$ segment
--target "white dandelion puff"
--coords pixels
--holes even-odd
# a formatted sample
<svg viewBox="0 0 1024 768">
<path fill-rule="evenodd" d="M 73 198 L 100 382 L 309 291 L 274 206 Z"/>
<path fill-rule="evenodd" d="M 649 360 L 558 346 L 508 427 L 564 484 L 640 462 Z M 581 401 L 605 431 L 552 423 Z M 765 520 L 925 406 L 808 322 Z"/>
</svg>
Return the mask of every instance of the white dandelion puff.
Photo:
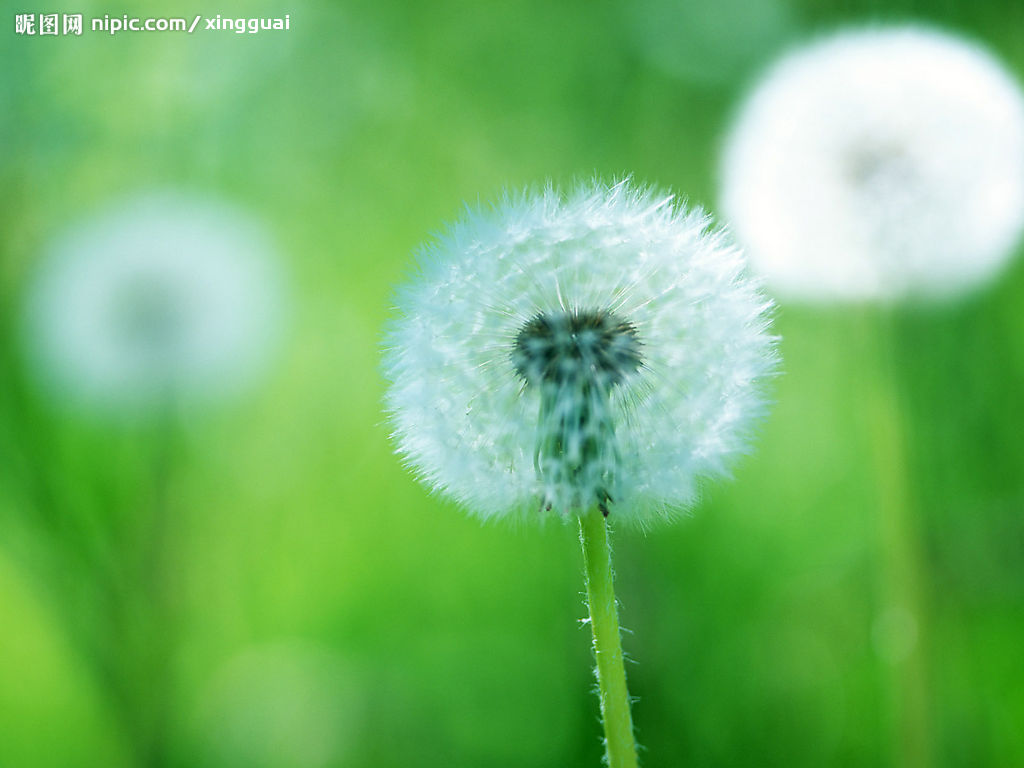
<svg viewBox="0 0 1024 768">
<path fill-rule="evenodd" d="M 673 204 L 672 197 L 623 182 L 609 187 L 597 183 L 578 187 L 567 199 L 554 190 L 508 196 L 492 209 L 472 209 L 419 254 L 417 275 L 398 294 L 400 317 L 387 332 L 384 368 L 391 383 L 386 399 L 399 452 L 424 482 L 485 518 L 553 511 L 565 514 L 596 506 L 620 519 L 642 525 L 692 504 L 701 479 L 724 474 L 733 455 L 745 449 L 749 428 L 764 406 L 761 384 L 775 369 L 774 339 L 769 332 L 769 303 L 745 273 L 742 255 L 722 233 L 710 229 L 708 215 Z"/>
<path fill-rule="evenodd" d="M 994 276 L 1008 260 L 1024 226 L 1024 98 L 1017 83 L 991 54 L 977 45 L 942 32 L 915 26 L 845 30 L 791 53 L 769 70 L 744 104 L 726 145 L 722 170 L 722 208 L 752 264 L 780 295 L 807 300 L 855 300 L 941 297 L 982 285 Z"/>
<path fill-rule="evenodd" d="M 182 400 L 204 400 L 237 392 L 265 367 L 279 329 L 281 313 L 281 277 L 265 235 L 255 223 L 228 207 L 174 193 L 152 193 L 71 228 L 51 245 L 28 292 L 26 336 L 28 351 L 50 390 L 59 398 L 85 407 L 134 413 Z"/>
</svg>

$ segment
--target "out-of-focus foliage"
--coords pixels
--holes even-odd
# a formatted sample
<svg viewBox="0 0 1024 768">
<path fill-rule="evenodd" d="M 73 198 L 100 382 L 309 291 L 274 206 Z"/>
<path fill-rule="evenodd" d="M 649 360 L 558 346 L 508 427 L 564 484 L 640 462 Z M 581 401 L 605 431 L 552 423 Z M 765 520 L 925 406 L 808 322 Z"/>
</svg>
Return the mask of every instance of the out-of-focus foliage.
<svg viewBox="0 0 1024 768">
<path fill-rule="evenodd" d="M 15 36 L 12 17 L 27 10 L 4 3 L 0 123 L 0 764 L 26 766 L 597 766 L 601 751 L 583 611 L 578 547 L 572 526 L 484 527 L 426 493 L 395 460 L 382 425 L 377 347 L 394 283 L 408 273 L 410 251 L 463 204 L 539 180 L 622 175 L 670 187 L 713 209 L 719 141 L 745 85 L 785 45 L 846 22 L 922 19 L 979 39 L 1024 79 L 1024 10 L 1012 2 L 758 2 L 756 14 L 732 10 L 718 23 L 715 3 L 680 2 L 680 52 L 629 3 L 293 2 L 287 6 L 230 2 L 213 11 L 225 17 L 291 15 L 289 32 Z M 681 524 L 616 536 L 616 560 L 639 737 L 647 765 L 891 765 L 897 741 L 890 666 L 907 633 L 884 615 L 880 515 L 896 476 L 914 528 L 926 614 L 918 635 L 926 670 L 927 738 L 935 766 L 1024 765 L 1024 610 L 1024 260 L 1019 259 L 995 287 L 951 305 L 875 318 L 870 310 L 779 309 L 784 371 L 755 452 Z M 287 338 L 262 386 L 231 403 L 137 424 L 116 423 L 50 402 L 24 361 L 23 300 L 47 246 L 66 226 L 157 186 L 219 198 L 257 218 L 285 257 L 293 301 Z M 881 391 L 889 391 L 903 450 L 882 463 L 869 424 Z M 164 2 L 108 8 L 86 3 L 66 12 L 188 16 L 202 10 Z M 716 39 L 708 70 L 694 69 L 692 25 Z"/>
</svg>

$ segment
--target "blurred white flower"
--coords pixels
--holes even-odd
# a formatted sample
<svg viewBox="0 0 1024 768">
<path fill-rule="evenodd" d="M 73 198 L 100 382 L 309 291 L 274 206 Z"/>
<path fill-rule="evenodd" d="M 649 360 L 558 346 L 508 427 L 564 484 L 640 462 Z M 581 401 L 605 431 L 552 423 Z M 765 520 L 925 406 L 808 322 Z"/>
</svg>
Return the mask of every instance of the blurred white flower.
<svg viewBox="0 0 1024 768">
<path fill-rule="evenodd" d="M 281 279 L 267 241 L 259 227 L 239 213 L 208 201 L 164 192 L 138 198 L 68 231 L 51 246 L 28 293 L 25 344 L 49 386 L 59 398 L 90 407 L 133 412 L 184 399 L 204 399 L 229 394 L 245 386 L 264 366 L 280 325 Z"/>
<path fill-rule="evenodd" d="M 980 285 L 993 276 L 1008 259 L 1024 225 L 1024 99 L 1016 82 L 993 56 L 975 44 L 926 28 L 906 26 L 843 31 L 783 57 L 764 77 L 743 106 L 726 145 L 722 171 L 722 208 L 753 265 L 781 295 L 810 300 L 896 299 L 904 296 L 939 297 Z"/>
<path fill-rule="evenodd" d="M 719 233 L 710 231 L 706 214 L 673 205 L 672 197 L 622 183 L 609 187 L 597 183 L 580 187 L 565 199 L 554 190 L 508 197 L 494 208 L 472 210 L 419 255 L 419 272 L 399 294 L 400 317 L 387 333 L 384 367 L 392 383 L 386 398 L 399 451 L 422 480 L 484 518 L 515 514 L 571 513 L 597 504 L 620 520 L 644 524 L 693 502 L 700 478 L 724 474 L 729 459 L 744 448 L 748 429 L 764 405 L 759 384 L 775 367 L 774 339 L 768 332 L 769 303 L 745 275 L 742 255 Z"/>
</svg>

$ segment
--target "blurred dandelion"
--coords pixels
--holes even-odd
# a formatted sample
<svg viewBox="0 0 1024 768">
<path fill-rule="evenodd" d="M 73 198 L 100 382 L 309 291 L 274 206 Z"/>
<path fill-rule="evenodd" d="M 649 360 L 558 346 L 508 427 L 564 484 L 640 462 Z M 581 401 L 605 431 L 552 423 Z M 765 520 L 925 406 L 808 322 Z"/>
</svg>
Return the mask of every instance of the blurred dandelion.
<svg viewBox="0 0 1024 768">
<path fill-rule="evenodd" d="M 943 296 L 983 284 L 1002 268 L 1024 228 L 1024 94 L 1003 66 L 982 47 L 946 33 L 916 26 L 866 28 L 840 32 L 793 52 L 769 69 L 742 106 L 725 146 L 721 177 L 722 209 L 754 266 L 780 295 L 807 300 L 856 300 Z"/>
<path fill-rule="evenodd" d="M 42 447 L 27 465 L 43 519 L 60 523 L 40 528 L 51 548 L 79 555 L 85 567 L 75 576 L 90 596 L 90 606 L 67 603 L 69 630 L 87 649 L 98 681 L 108 689 L 140 764 L 161 765 L 167 761 L 168 711 L 175 684 L 171 659 L 176 651 L 174 577 L 176 570 L 173 524 L 178 518 L 173 491 L 181 404 L 207 401 L 240 392 L 266 365 L 280 328 L 282 280 L 266 237 L 255 223 L 226 206 L 168 191 L 141 196 L 68 230 L 51 245 L 27 293 L 24 324 L 26 353 L 45 388 L 57 401 L 118 418 L 145 417 L 152 430 L 125 433 L 146 476 L 145 499 L 107 492 L 100 501 L 55 493 L 63 480 L 63 467 L 50 460 Z M 124 467 L 105 466 L 101 457 L 95 484 L 103 488 L 103 473 L 125 473 Z M 91 503 L 97 503 L 102 513 L 94 515 Z M 90 536 L 72 535 L 86 529 Z"/>
<path fill-rule="evenodd" d="M 675 205 L 672 197 L 622 182 L 609 187 L 597 183 L 581 186 L 565 198 L 550 187 L 538 193 L 508 196 L 495 208 L 471 210 L 419 256 L 419 273 L 398 296 L 401 316 L 387 333 L 384 367 L 392 383 L 386 398 L 400 454 L 426 484 L 485 518 L 554 513 L 579 520 L 608 763 L 614 768 L 636 764 L 605 518 L 642 525 L 670 515 L 694 501 L 699 479 L 721 475 L 734 455 L 743 450 L 752 421 L 764 410 L 761 382 L 775 370 L 774 338 L 768 332 L 770 304 L 744 273 L 742 254 L 720 233 L 710 229 L 707 215 Z"/>
<path fill-rule="evenodd" d="M 862 377 L 864 419 L 871 433 L 881 557 L 879 615 L 875 622 L 876 648 L 891 670 L 890 691 L 898 764 L 906 766 L 931 765 L 926 658 L 921 648 L 926 638 L 925 570 L 906 468 L 905 428 L 895 380 L 896 364 L 887 346 L 897 300 L 946 298 L 977 288 L 994 278 L 1010 257 L 1024 227 L 1024 94 L 1002 65 L 982 47 L 944 32 L 910 25 L 842 31 L 788 55 L 768 71 L 744 104 L 725 146 L 721 183 L 722 206 L 755 266 L 780 295 L 802 301 L 876 302 L 860 307 L 859 341 L 875 364 Z"/>
<path fill-rule="evenodd" d="M 281 276 L 275 267 L 267 239 L 256 224 L 223 205 L 172 193 L 154 193 L 134 200 L 67 231 L 50 248 L 31 288 L 27 302 L 26 347 L 44 380 L 57 397 L 91 408 L 135 412 L 167 406 L 169 401 L 214 399 L 242 390 L 266 365 L 281 319 Z"/>
</svg>

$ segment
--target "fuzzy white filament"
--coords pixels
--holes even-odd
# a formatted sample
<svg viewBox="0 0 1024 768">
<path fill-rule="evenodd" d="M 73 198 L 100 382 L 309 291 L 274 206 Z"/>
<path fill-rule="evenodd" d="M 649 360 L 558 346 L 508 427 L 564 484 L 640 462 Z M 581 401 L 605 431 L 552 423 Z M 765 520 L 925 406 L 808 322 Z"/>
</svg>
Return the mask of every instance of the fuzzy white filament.
<svg viewBox="0 0 1024 768">
<path fill-rule="evenodd" d="M 266 238 L 255 223 L 223 205 L 167 192 L 143 196 L 72 228 L 51 245 L 30 288 L 27 304 L 26 345 L 47 383 L 60 398 L 92 408 L 133 413 L 166 405 L 170 400 L 201 399 L 232 392 L 245 385 L 265 363 L 280 320 L 281 276 L 274 264 Z"/>
<path fill-rule="evenodd" d="M 1008 259 L 1024 225 L 1024 98 L 1017 83 L 993 56 L 976 44 L 925 27 L 867 28 L 841 32 L 793 52 L 768 71 L 743 106 L 726 145 L 722 173 L 722 207 L 752 263 L 780 295 L 807 300 L 897 299 L 905 296 L 940 297 L 985 283 Z"/>
<path fill-rule="evenodd" d="M 694 501 L 700 478 L 722 475 L 733 455 L 744 449 L 749 427 L 762 410 L 761 382 L 775 367 L 774 341 L 768 330 L 769 303 L 745 275 L 743 258 L 722 233 L 710 230 L 706 214 L 674 205 L 672 197 L 624 183 L 584 185 L 565 197 L 552 189 L 507 197 L 492 209 L 471 210 L 419 254 L 419 274 L 402 289 L 397 302 L 401 315 L 388 331 L 384 365 L 391 384 L 386 398 L 400 453 L 426 483 L 483 517 L 577 512 L 596 505 L 625 521 L 644 524 L 682 509 Z"/>
</svg>

